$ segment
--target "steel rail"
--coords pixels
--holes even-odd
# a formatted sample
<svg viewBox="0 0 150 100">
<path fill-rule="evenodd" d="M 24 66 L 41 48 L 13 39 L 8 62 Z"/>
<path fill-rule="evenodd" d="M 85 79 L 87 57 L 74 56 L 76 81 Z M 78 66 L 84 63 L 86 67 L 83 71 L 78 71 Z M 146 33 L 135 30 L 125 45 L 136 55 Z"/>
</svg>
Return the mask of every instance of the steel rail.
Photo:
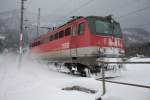
<svg viewBox="0 0 150 100">
<path fill-rule="evenodd" d="M 123 82 L 114 81 L 106 80 L 104 81 L 107 82 L 117 84 L 125 85 L 138 87 L 149 89 L 150 89 L 150 86 L 138 84 L 129 83 Z M 97 79 L 95 80 L 102 81 L 102 79 L 101 79 Z"/>
<path fill-rule="evenodd" d="M 114 62 L 108 61 L 110 62 L 101 61 L 97 61 L 98 63 L 109 64 L 150 64 L 150 62 L 143 62 L 141 61 L 137 62 L 139 61 L 135 62 Z"/>
</svg>

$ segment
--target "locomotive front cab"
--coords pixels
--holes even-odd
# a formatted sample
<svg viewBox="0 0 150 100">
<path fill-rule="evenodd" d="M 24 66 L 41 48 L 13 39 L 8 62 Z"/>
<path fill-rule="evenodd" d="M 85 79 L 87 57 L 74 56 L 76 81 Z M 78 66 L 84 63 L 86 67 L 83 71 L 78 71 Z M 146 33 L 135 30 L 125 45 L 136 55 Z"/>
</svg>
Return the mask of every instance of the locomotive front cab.
<svg viewBox="0 0 150 100">
<path fill-rule="evenodd" d="M 120 24 L 111 18 L 111 19 L 107 17 L 87 17 L 87 19 L 89 23 L 90 29 L 92 34 L 99 35 L 108 36 L 112 36 L 112 35 L 119 38 L 122 38 L 122 32 L 120 26 Z"/>
<path fill-rule="evenodd" d="M 118 62 L 122 61 L 122 57 L 123 57 L 125 53 L 124 50 L 124 43 L 122 33 L 120 26 L 120 24 L 113 19 L 112 20 L 111 16 L 104 17 L 90 16 L 91 17 L 87 17 L 88 22 L 90 31 L 91 45 L 91 46 L 96 48 L 97 49 L 93 49 L 93 57 L 94 55 L 96 60 L 99 60 L 95 62 L 96 65 L 100 65 L 99 64 L 98 61 L 104 62 Z M 114 64 L 108 64 L 106 68 L 108 70 L 114 70 L 118 69 L 123 68 L 123 65 L 121 64 L 117 64 L 118 63 Z M 117 76 L 118 73 L 115 73 L 114 76 Z"/>
<path fill-rule="evenodd" d="M 122 30 L 121 32 L 120 24 L 112 19 L 113 18 L 107 17 L 87 17 L 87 19 L 89 23 L 89 27 L 91 34 L 91 39 L 92 43 L 91 44 L 92 46 L 96 46 L 98 49 L 97 53 L 99 53 L 99 56 L 108 57 L 117 57 L 124 56 L 124 43 L 122 35 Z"/>
</svg>

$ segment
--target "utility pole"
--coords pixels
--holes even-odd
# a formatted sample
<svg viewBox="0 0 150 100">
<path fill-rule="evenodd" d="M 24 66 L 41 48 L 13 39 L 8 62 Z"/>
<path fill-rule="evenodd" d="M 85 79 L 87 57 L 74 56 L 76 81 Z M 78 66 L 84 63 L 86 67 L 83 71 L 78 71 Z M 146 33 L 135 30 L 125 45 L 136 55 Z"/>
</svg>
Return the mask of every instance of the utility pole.
<svg viewBox="0 0 150 100">
<path fill-rule="evenodd" d="M 27 39 L 26 37 L 27 41 L 26 42 L 29 47 L 30 40 L 29 42 L 30 38 L 29 40 L 30 36 L 29 38 L 29 33 L 28 29 L 30 28 L 28 25 L 28 21 L 30 20 L 26 19 L 24 20 L 25 24 L 24 28 L 25 30 L 27 35 Z"/>
<path fill-rule="evenodd" d="M 102 96 L 105 95 L 106 91 L 105 76 L 105 71 L 104 67 L 108 66 L 106 65 L 108 64 L 102 64 L 101 68 L 102 78 L 102 87 L 103 89 Z"/>
<path fill-rule="evenodd" d="M 38 12 L 37 23 L 37 38 L 39 35 L 40 23 L 40 8 L 38 8 Z"/>
<path fill-rule="evenodd" d="M 20 33 L 19 38 L 20 36 L 19 43 L 19 67 L 21 67 L 22 58 L 22 54 L 23 42 L 23 24 L 24 16 L 23 18 L 24 12 L 24 1 L 27 1 L 25 0 L 21 0 L 21 10 L 20 23 Z"/>
<path fill-rule="evenodd" d="M 102 77 L 102 93 L 100 97 L 95 100 L 102 100 L 102 95 L 103 97 L 106 93 L 106 89 L 105 76 L 105 67 L 109 66 L 107 65 L 109 64 L 103 63 L 104 61 L 103 62 L 104 58 L 100 58 L 100 52 L 99 54 L 99 58 L 97 59 L 98 63 L 99 66 L 101 71 L 100 70 Z M 100 49 L 99 48 L 99 50 L 100 50 Z"/>
<path fill-rule="evenodd" d="M 102 81 L 102 91 L 103 89 L 101 97 L 102 96 L 104 96 L 106 92 L 106 88 L 105 77 L 105 67 L 109 66 L 107 65 L 109 64 L 103 63 L 105 60 L 105 58 L 100 57 L 100 48 L 99 51 L 99 58 L 97 59 L 99 67 L 101 68 L 100 71 L 101 69 Z M 102 62 L 99 62 L 100 61 Z"/>
</svg>

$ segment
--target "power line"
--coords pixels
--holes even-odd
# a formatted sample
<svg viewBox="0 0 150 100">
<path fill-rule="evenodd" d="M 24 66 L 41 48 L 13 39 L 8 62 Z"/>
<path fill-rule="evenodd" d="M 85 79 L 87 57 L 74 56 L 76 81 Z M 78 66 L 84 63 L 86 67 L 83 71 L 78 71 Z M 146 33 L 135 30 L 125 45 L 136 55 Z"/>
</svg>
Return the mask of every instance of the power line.
<svg viewBox="0 0 150 100">
<path fill-rule="evenodd" d="M 115 7 L 117 8 L 111 10 L 111 12 L 114 12 L 121 9 L 129 7 L 129 5 L 133 3 L 133 1 L 131 0 L 129 1 L 131 2 L 123 3 L 123 5 L 119 5 L 119 7 Z M 127 7 L 127 5 L 128 5 L 128 6 Z M 118 10 L 118 8 L 119 8 L 119 9 Z"/>
<path fill-rule="evenodd" d="M 142 28 L 149 27 L 150 27 L 149 24 L 150 26 L 150 22 L 148 22 L 148 23 L 136 25 L 128 27 L 125 28 L 137 28 L 138 27 L 139 28 L 144 27 Z M 146 25 L 147 25 L 147 26 L 146 27 Z"/>
<path fill-rule="evenodd" d="M 130 12 L 125 14 L 118 17 L 119 18 L 121 19 L 131 15 L 145 10 L 150 9 L 150 6 L 148 6 L 143 8 Z M 88 0 L 87 2 L 81 5 L 77 8 L 69 12 L 67 15 L 69 15 L 73 13 L 79 11 L 77 10 L 81 9 L 89 4 L 93 1 L 95 0 Z M 68 17 L 66 16 L 61 19 L 56 21 L 62 21 Z"/>
<path fill-rule="evenodd" d="M 80 9 L 81 9 L 86 6 L 93 2 L 95 0 L 88 0 L 88 1 L 78 7 L 74 9 L 68 13 L 66 14 L 69 15 L 73 13 L 76 12 Z M 69 17 L 67 16 L 66 16 L 61 19 L 56 21 L 62 21 L 67 18 Z"/>
<path fill-rule="evenodd" d="M 150 9 L 150 6 L 149 6 L 142 8 L 128 13 L 120 16 L 117 18 L 120 18 L 121 19 L 131 15 L 135 14 L 139 12 L 141 12 L 145 10 Z M 150 25 L 150 22 L 144 24 L 134 25 L 137 27 L 141 27 L 139 26 L 144 27 L 146 25 Z"/>
<path fill-rule="evenodd" d="M 145 7 L 134 11 L 133 11 L 120 16 L 117 18 L 123 18 L 134 14 L 145 10 L 150 9 L 150 6 Z"/>
<path fill-rule="evenodd" d="M 88 0 L 88 1 L 82 4 L 68 13 L 65 15 L 69 15 L 75 12 L 76 12 L 81 9 L 93 2 L 95 0 Z M 119 18 L 121 19 L 134 14 L 145 10 L 148 9 L 150 9 L 150 6 L 149 6 L 139 9 L 136 10 L 125 14 L 118 17 Z M 70 18 L 67 16 L 63 17 L 62 19 L 56 20 L 54 21 L 64 21 L 64 19 Z M 67 1 L 63 3 L 62 6 L 58 7 L 60 8 L 68 2 L 69 1 Z M 114 8 L 113 12 L 115 10 Z M 56 10 L 59 8 L 55 9 Z M 140 26 L 142 25 L 137 25 Z M 56 12 L 56 11 L 55 10 L 55 12 Z"/>
<path fill-rule="evenodd" d="M 137 27 L 142 26 L 149 25 L 150 23 L 149 21 L 148 23 L 137 25 L 135 26 L 139 26 Z"/>
<path fill-rule="evenodd" d="M 135 27 L 147 27 L 150 25 L 150 22 L 143 24 L 135 25 Z M 146 26 L 146 25 L 147 25 L 148 26 Z"/>
<path fill-rule="evenodd" d="M 88 1 L 81 5 L 75 9 L 74 9 L 67 14 L 71 14 L 78 11 L 78 10 L 83 8 L 88 5 L 95 0 L 88 0 Z"/>
<path fill-rule="evenodd" d="M 67 3 L 73 0 L 68 0 L 70 1 L 67 0 L 67 1 L 63 3 L 57 8 L 53 10 L 53 12 L 57 12 L 58 10 L 62 9 L 62 7 L 66 6 Z"/>
</svg>

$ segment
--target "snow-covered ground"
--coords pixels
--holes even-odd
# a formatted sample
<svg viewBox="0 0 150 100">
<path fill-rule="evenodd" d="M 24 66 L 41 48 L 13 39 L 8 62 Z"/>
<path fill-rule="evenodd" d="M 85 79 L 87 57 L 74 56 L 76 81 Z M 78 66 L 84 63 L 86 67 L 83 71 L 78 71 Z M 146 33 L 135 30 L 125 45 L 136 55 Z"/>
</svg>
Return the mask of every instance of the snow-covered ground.
<svg viewBox="0 0 150 100">
<path fill-rule="evenodd" d="M 56 72 L 51 70 L 45 65 L 41 63 L 37 63 L 36 61 L 31 59 L 28 57 L 24 57 L 21 68 L 18 65 L 18 59 L 16 55 L 10 54 L 6 54 L 8 55 L 0 55 L 0 100 L 94 100 L 99 96 L 101 95 L 102 89 L 101 85 L 102 86 L 101 82 L 96 80 L 93 78 L 87 78 L 74 76 Z M 147 89 L 136 87 L 107 83 L 106 86 L 107 89 L 105 98 L 107 98 L 110 100 L 150 100 L 150 89 Z M 127 71 L 123 72 L 121 77 L 112 80 L 117 80 L 125 82 L 129 82 L 143 84 L 150 85 L 150 70 L 149 65 L 135 65 L 131 64 L 133 65 L 127 65 Z M 75 85 L 85 87 L 89 89 L 95 90 L 98 92 L 94 94 L 92 94 L 79 91 L 66 91 L 61 89 L 68 86 L 73 86 Z M 138 59 L 132 59 L 135 60 L 140 60 Z M 150 59 L 143 59 L 146 60 L 150 60 Z"/>
<path fill-rule="evenodd" d="M 112 80 L 124 82 L 126 82 L 138 84 L 146 85 L 150 86 L 150 64 L 128 64 L 124 65 L 126 66 L 126 71 L 123 72 L 121 76 L 122 77 L 118 77 L 116 78 L 110 80 Z M 139 61 L 144 62 L 150 62 L 150 58 L 132 58 L 128 61 L 137 62 Z"/>
</svg>

